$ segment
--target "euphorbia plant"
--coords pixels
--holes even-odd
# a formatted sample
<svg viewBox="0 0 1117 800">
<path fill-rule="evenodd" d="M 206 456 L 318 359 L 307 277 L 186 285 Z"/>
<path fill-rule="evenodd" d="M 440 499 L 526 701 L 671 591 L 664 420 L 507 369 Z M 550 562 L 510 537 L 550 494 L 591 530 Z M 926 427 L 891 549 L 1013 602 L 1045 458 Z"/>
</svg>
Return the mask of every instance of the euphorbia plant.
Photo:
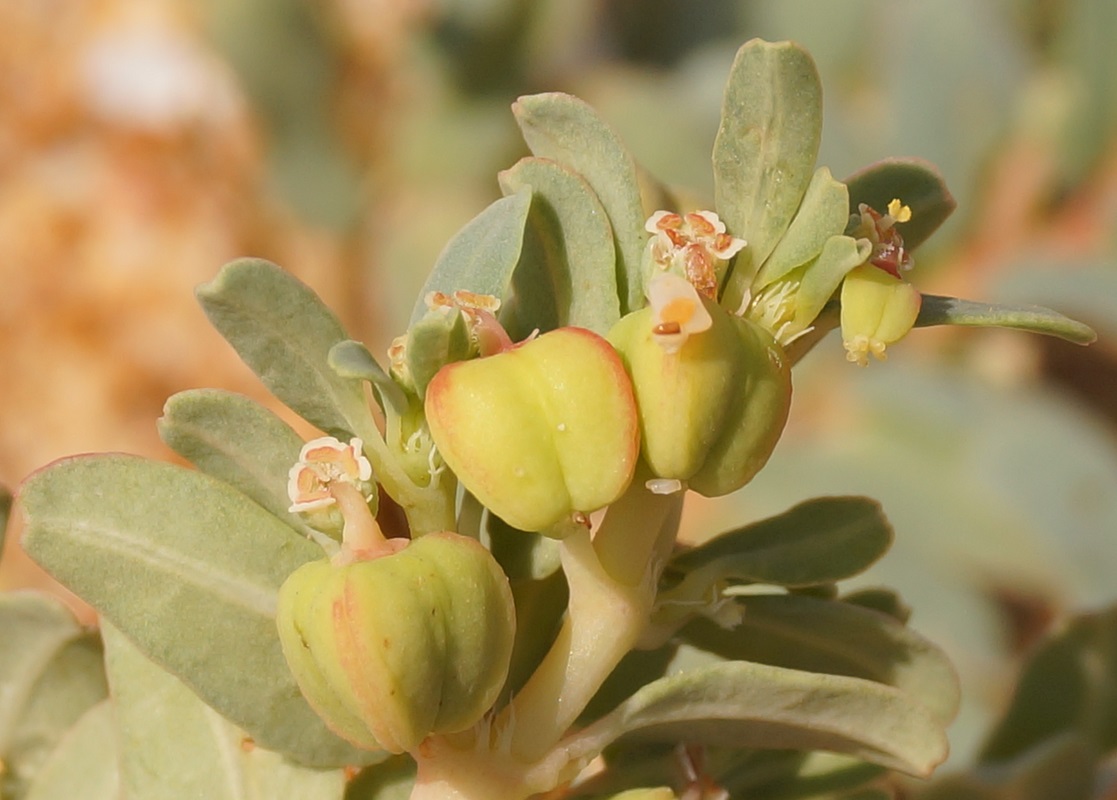
<svg viewBox="0 0 1117 800">
<path fill-rule="evenodd" d="M 283 757 L 285 785 L 266 796 L 371 797 L 456 798 L 598 797 L 833 796 L 868 784 L 890 769 L 925 777 L 946 756 L 945 728 L 957 709 L 957 683 L 942 653 L 906 627 L 902 603 L 890 592 L 842 594 L 835 585 L 879 559 L 893 535 L 877 504 L 859 497 L 824 497 L 685 549 L 675 541 L 686 494 L 723 495 L 745 486 L 776 447 L 790 408 L 792 366 L 839 324 L 849 360 L 863 364 L 921 324 L 1011 325 L 1088 342 L 1090 330 L 1046 309 L 996 307 L 921 295 L 908 280 L 911 252 L 951 211 L 954 203 L 933 169 L 917 161 L 884 161 L 841 183 L 815 164 L 821 128 L 820 84 L 809 57 L 795 45 L 751 42 L 740 49 L 730 74 L 714 156 L 715 198 L 697 207 L 643 173 L 610 129 L 581 101 L 560 93 L 521 98 L 513 110 L 533 154 L 499 176 L 504 196 L 480 214 L 444 250 L 384 368 L 306 287 L 266 261 L 235 261 L 197 293 L 209 318 L 277 397 L 326 434 L 307 444 L 273 414 L 244 398 L 215 390 L 185 392 L 168 401 L 159 432 L 198 472 L 122 456 L 83 456 L 51 465 L 20 490 L 29 553 L 102 614 L 116 725 L 163 720 L 164 738 L 123 734 L 108 768 L 134 796 L 174 796 L 173 763 L 201 763 L 199 741 L 241 761 Z M 234 756 L 197 722 L 199 708 L 213 709 L 243 732 Z M 166 692 L 174 701 L 141 708 L 136 684 Z M 405 525 L 376 516 L 384 494 L 404 511 Z M 93 748 L 105 714 L 92 709 L 85 740 Z"/>
</svg>

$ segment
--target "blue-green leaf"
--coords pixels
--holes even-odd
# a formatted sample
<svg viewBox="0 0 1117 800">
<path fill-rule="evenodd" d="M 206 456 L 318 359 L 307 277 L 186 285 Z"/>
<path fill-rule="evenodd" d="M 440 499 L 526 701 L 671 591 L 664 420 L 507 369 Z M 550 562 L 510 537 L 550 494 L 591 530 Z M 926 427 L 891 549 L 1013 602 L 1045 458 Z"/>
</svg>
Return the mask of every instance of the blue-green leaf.
<svg viewBox="0 0 1117 800">
<path fill-rule="evenodd" d="M 749 245 L 738 255 L 724 292 L 724 305 L 736 309 L 760 266 L 764 263 L 788 228 L 811 179 L 821 137 L 822 115 L 821 84 L 813 61 L 803 49 L 791 43 L 769 43 L 753 39 L 738 50 L 725 88 L 721 122 L 713 150 L 716 209 L 732 234 L 746 239 Z"/>
<path fill-rule="evenodd" d="M 642 258 L 648 237 L 644 229 L 646 214 L 642 203 L 637 164 L 617 135 L 588 104 L 575 97 L 558 92 L 520 97 L 512 108 L 526 142 L 534 155 L 555 161 L 577 174 L 588 184 L 606 211 L 616 243 L 616 283 L 619 294 L 621 315 L 645 306 Z"/>
<path fill-rule="evenodd" d="M 311 289 L 274 264 L 260 259 L 242 259 L 226 265 L 212 281 L 198 287 L 196 294 L 208 318 L 274 395 L 316 427 L 343 439 L 355 434 L 369 440 L 375 428 L 361 382 L 342 377 L 328 365 L 328 354 L 335 344 L 350 339 L 334 314 Z"/>
<path fill-rule="evenodd" d="M 870 165 L 851 175 L 846 181 L 849 191 L 849 214 L 857 213 L 861 202 L 883 214 L 893 199 L 898 199 L 912 210 L 911 219 L 907 222 L 897 223 L 896 227 L 903 237 L 906 249 L 914 249 L 942 225 L 955 209 L 956 203 L 937 168 L 928 162 L 917 158 L 888 158 Z"/>
<path fill-rule="evenodd" d="M 24 546 L 30 556 L 124 632 L 150 658 L 179 677 L 210 705 L 250 734 L 260 745 L 314 766 L 336 766 L 367 761 L 370 757 L 332 735 L 303 699 L 282 655 L 274 622 L 277 590 L 290 573 L 307 561 L 322 557 L 322 549 L 230 486 L 204 474 L 130 456 L 112 455 L 67 459 L 31 476 L 20 493 L 27 522 Z"/>
<path fill-rule="evenodd" d="M 474 218 L 454 236 L 443 250 L 425 283 L 412 312 L 410 324 L 418 322 L 428 311 L 425 299 L 429 293 L 438 291 L 448 295 L 459 290 L 505 298 L 521 253 L 524 229 L 531 204 L 531 190 L 525 190 L 495 201 Z"/>
<path fill-rule="evenodd" d="M 1018 305 L 1003 305 L 977 302 L 956 298 L 925 294 L 915 327 L 944 325 L 1009 328 L 1058 337 L 1080 345 L 1090 344 L 1098 338 L 1092 328 L 1057 312 L 1040 306 Z"/>
<path fill-rule="evenodd" d="M 583 327 L 605 335 L 620 317 L 616 269 L 616 245 L 606 212 L 593 190 L 582 177 L 557 162 L 539 158 L 526 158 L 500 175 L 501 188 L 508 194 L 530 186 L 533 198 L 528 223 L 536 249 L 530 260 L 522 260 L 515 279 L 517 316 L 522 318 L 521 328 L 528 329 L 543 326 L 533 320 L 553 320 L 552 327 L 571 326 Z"/>
</svg>

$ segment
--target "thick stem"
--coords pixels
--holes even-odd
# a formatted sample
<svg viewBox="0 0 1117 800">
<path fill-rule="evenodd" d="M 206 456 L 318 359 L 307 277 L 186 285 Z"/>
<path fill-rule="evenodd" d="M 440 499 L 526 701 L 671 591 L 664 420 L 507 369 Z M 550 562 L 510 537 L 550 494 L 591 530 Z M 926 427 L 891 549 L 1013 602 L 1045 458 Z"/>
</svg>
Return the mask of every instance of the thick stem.
<svg viewBox="0 0 1117 800">
<path fill-rule="evenodd" d="M 681 496 L 653 496 L 638 482 L 609 510 L 596 539 L 592 543 L 588 531 L 577 531 L 561 541 L 562 564 L 571 591 L 568 609 L 558 636 L 540 666 L 501 715 L 497 726 L 511 728 L 511 754 L 527 762 L 541 758 L 564 734 L 645 628 L 655 597 L 655 587 L 665 548 L 675 541 Z"/>
</svg>

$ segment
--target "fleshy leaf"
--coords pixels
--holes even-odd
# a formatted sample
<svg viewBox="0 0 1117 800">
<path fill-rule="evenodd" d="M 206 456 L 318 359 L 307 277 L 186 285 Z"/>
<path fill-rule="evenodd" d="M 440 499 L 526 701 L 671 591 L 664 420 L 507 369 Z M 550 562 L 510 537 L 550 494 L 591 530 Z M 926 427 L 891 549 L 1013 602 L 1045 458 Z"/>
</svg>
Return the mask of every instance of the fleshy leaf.
<svg viewBox="0 0 1117 800">
<path fill-rule="evenodd" d="M 1117 607 L 1075 618 L 1063 633 L 1045 643 L 1032 657 L 1019 680 L 1011 706 L 982 749 L 980 761 L 987 764 L 1004 762 L 1064 733 L 1075 732 L 1092 741 L 1098 753 L 1110 752 L 1117 744 Z"/>
<path fill-rule="evenodd" d="M 406 366 L 419 398 L 424 397 L 427 385 L 437 372 L 448 363 L 463 360 L 476 352 L 476 345 L 472 343 L 466 321 L 461 312 L 429 311 L 409 327 L 406 350 Z"/>
<path fill-rule="evenodd" d="M 647 739 L 704 743 L 724 747 L 748 747 L 828 751 L 841 753 L 917 776 L 925 776 L 947 756 L 947 743 L 943 728 L 919 703 L 892 687 L 856 678 L 818 674 L 744 662 L 724 662 L 663 678 L 645 686 L 608 715 L 561 744 L 570 753 L 596 753 L 616 739 L 632 735 Z"/>
<path fill-rule="evenodd" d="M 538 251 L 522 261 L 515 278 L 517 312 L 524 322 L 520 327 L 530 329 L 536 319 L 554 319 L 554 328 L 569 325 L 587 328 L 604 336 L 620 317 L 616 270 L 616 246 L 606 212 L 593 190 L 583 178 L 557 162 L 539 158 L 525 158 L 499 176 L 501 187 L 508 194 L 527 186 L 532 190 L 532 208 L 527 222 Z"/>
<path fill-rule="evenodd" d="M 276 397 L 317 427 L 342 439 L 355 434 L 368 441 L 375 428 L 361 382 L 341 377 L 328 364 L 328 353 L 336 343 L 350 339 L 334 314 L 311 289 L 274 264 L 260 259 L 242 259 L 226 265 L 212 281 L 198 287 L 196 294 L 209 320 Z"/>
<path fill-rule="evenodd" d="M 512 108 L 526 143 L 534 155 L 555 161 L 577 174 L 588 184 L 604 208 L 611 226 L 616 245 L 616 279 L 622 315 L 645 305 L 642 269 L 643 254 L 648 237 L 644 229 L 646 215 L 643 207 L 636 163 L 615 132 L 599 117 L 594 109 L 578 98 L 563 93 L 547 93 L 520 97 Z"/>
<path fill-rule="evenodd" d="M 822 116 L 821 84 L 813 61 L 803 49 L 791 43 L 769 43 L 753 39 L 739 49 L 730 72 L 723 99 L 722 118 L 713 149 L 716 208 L 731 234 L 746 239 L 749 245 L 738 255 L 722 300 L 726 307 L 736 309 L 760 266 L 767 260 L 790 224 L 812 176 L 821 136 Z"/>
<path fill-rule="evenodd" d="M 741 623 L 729 632 L 702 618 L 689 624 L 678 635 L 687 642 L 731 660 L 744 660 L 804 670 L 862 678 L 895 686 L 923 704 L 944 726 L 956 716 L 960 699 L 958 679 L 947 657 L 933 644 L 885 614 L 845 603 L 794 595 L 744 596 L 737 599 L 743 608 Z"/>
<path fill-rule="evenodd" d="M 115 624 L 151 658 L 182 679 L 210 705 L 245 730 L 262 746 L 285 753 L 303 763 L 325 767 L 367 761 L 371 754 L 359 752 L 329 732 L 300 695 L 281 652 L 274 619 L 278 587 L 295 568 L 322 555 L 322 549 L 227 484 L 197 472 L 129 456 L 86 456 L 61 461 L 27 479 L 20 496 L 27 522 L 24 546 L 31 557 Z"/>
<path fill-rule="evenodd" d="M 790 225 L 760 269 L 753 284 L 754 289 L 761 288 L 782 277 L 792 270 L 818 256 L 831 238 L 840 234 L 845 230 L 849 216 L 848 192 L 845 185 L 834 179 L 825 166 L 815 172 Z"/>
<path fill-rule="evenodd" d="M 407 411 L 407 400 L 402 390 L 380 365 L 362 342 L 347 340 L 334 345 L 329 351 L 327 360 L 331 368 L 343 378 L 367 381 L 372 385 L 378 403 L 382 411 L 387 406 L 392 408 L 398 415 Z"/>
<path fill-rule="evenodd" d="M 0 761 L 5 766 L 0 773 L 0 796 L 21 798 L 54 747 L 83 713 L 106 696 L 107 692 L 99 640 L 95 634 L 84 631 L 71 613 L 54 597 L 27 592 L 0 593 L 0 629 L 4 644 L 0 649 Z"/>
<path fill-rule="evenodd" d="M 459 290 L 505 298 L 521 253 L 524 229 L 531 204 L 531 190 L 524 191 L 496 200 L 464 226 L 448 243 L 441 253 L 425 283 L 412 312 L 410 324 L 418 322 L 428 311 L 425 299 L 430 292 L 441 292 L 449 295 Z"/>
<path fill-rule="evenodd" d="M 955 209 L 956 203 L 937 168 L 928 162 L 917 158 L 889 158 L 867 166 L 845 179 L 849 192 L 849 214 L 857 213 L 859 204 L 864 203 L 881 213 L 885 212 L 890 201 L 897 198 L 911 209 L 911 220 L 896 225 L 908 250 L 914 249 L 939 228 Z"/>
<path fill-rule="evenodd" d="M 796 297 L 795 306 L 795 327 L 802 330 L 816 321 L 826 304 L 833 296 L 845 275 L 857 266 L 865 262 L 871 253 L 871 244 L 864 240 L 856 240 L 848 236 L 838 235 L 826 241 L 817 259 L 805 269 Z M 825 325 L 825 321 L 820 321 L 819 326 Z"/>
<path fill-rule="evenodd" d="M 956 298 L 924 294 L 915 327 L 944 325 L 1009 328 L 1058 337 L 1076 344 L 1085 345 L 1096 341 L 1096 333 L 1088 326 L 1052 310 L 1040 306 L 1020 305 L 1003 305 L 977 302 Z"/>
<path fill-rule="evenodd" d="M 120 631 L 106 623 L 102 628 L 106 651 L 106 664 L 112 689 L 122 781 L 128 797 L 196 797 L 211 800 L 300 800 L 304 798 L 342 798 L 346 778 L 342 770 L 321 771 L 293 765 L 275 753 L 254 745 L 245 734 L 200 700 L 185 684 L 146 658 Z"/>
<path fill-rule="evenodd" d="M 298 458 L 303 440 L 293 429 L 267 409 L 245 396 L 217 389 L 183 391 L 168 399 L 158 423 L 159 435 L 168 446 L 204 472 L 229 484 L 250 498 L 304 536 L 311 536 L 311 531 L 299 516 L 288 511 L 291 502 L 287 494 L 288 471 Z"/>
<path fill-rule="evenodd" d="M 861 497 L 829 497 L 807 501 L 780 515 L 722 534 L 678 555 L 669 562 L 667 571 L 687 573 L 701 569 L 720 579 L 797 586 L 827 583 L 847 578 L 864 570 L 886 552 L 892 542 L 892 530 L 877 502 Z"/>
<path fill-rule="evenodd" d="M 81 798 L 85 800 L 119 800 L 121 783 L 117 757 L 118 747 L 114 737 L 113 722 L 113 710 L 109 700 L 103 700 L 87 710 L 65 735 L 43 765 L 29 791 L 23 796 L 22 800 L 58 800 L 62 798 Z"/>
</svg>

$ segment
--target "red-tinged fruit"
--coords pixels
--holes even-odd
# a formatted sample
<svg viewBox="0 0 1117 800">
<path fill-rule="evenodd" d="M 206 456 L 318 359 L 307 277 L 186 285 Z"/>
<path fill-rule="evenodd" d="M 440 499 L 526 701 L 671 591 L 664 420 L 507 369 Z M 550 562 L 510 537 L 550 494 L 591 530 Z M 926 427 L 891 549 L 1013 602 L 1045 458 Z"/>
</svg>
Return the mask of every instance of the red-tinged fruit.
<svg viewBox="0 0 1117 800">
<path fill-rule="evenodd" d="M 638 421 L 631 385 L 620 359 L 607 340 L 583 328 L 561 328 L 489 357 L 444 366 L 426 387 L 425 412 L 431 435 L 442 458 L 463 484 L 481 503 L 515 528 L 530 531 L 548 531 L 579 513 L 589 513 L 618 499 L 631 480 L 638 454 Z"/>
</svg>

